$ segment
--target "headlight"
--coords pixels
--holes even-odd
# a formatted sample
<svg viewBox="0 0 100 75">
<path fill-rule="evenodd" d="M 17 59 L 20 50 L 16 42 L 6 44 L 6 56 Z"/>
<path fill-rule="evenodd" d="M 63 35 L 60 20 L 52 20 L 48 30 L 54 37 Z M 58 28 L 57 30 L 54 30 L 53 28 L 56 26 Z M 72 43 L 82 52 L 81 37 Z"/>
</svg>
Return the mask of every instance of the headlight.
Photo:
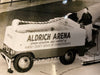
<svg viewBox="0 0 100 75">
<path fill-rule="evenodd" d="M 10 53 L 12 55 L 14 55 L 16 52 L 14 50 L 10 50 L 9 54 Z"/>
<path fill-rule="evenodd" d="M 4 49 L 8 54 L 13 55 L 16 53 L 15 51 L 10 48 L 6 45 L 4 45 Z"/>
</svg>

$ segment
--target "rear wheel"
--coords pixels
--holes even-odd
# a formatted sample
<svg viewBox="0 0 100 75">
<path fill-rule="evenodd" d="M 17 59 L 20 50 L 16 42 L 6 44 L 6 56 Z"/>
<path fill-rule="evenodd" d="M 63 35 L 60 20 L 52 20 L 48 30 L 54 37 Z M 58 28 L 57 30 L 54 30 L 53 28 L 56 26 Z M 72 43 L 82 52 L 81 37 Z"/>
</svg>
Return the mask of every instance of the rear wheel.
<svg viewBox="0 0 100 75">
<path fill-rule="evenodd" d="M 70 64 L 72 64 L 74 61 L 76 56 L 76 52 L 72 50 L 68 50 L 64 55 L 59 58 L 60 62 L 65 65 Z"/>
<path fill-rule="evenodd" d="M 30 54 L 24 53 L 26 54 L 21 54 L 17 56 L 14 60 L 13 64 L 15 69 L 19 72 L 26 72 L 30 70 L 32 68 L 33 64 L 33 56 Z"/>
</svg>

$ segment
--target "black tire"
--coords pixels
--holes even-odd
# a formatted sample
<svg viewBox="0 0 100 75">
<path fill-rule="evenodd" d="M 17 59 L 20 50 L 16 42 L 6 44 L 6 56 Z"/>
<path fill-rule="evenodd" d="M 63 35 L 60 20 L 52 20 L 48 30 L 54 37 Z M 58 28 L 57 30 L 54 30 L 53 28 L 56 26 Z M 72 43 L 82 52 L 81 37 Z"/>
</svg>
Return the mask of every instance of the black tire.
<svg viewBox="0 0 100 75">
<path fill-rule="evenodd" d="M 61 55 L 59 59 L 61 63 L 65 65 L 72 64 L 74 61 L 76 56 L 76 52 L 73 50 L 68 50 L 62 57 Z M 68 57 L 69 55 L 69 58 L 67 58 L 66 59 L 66 54 L 67 56 Z"/>
<path fill-rule="evenodd" d="M 13 61 L 13 65 L 16 71 L 17 70 L 18 72 L 26 72 L 29 71 L 32 67 L 33 66 L 33 56 L 31 54 L 25 53 L 25 54 L 21 54 L 15 57 L 14 61 Z M 25 65 L 23 67 L 21 66 L 22 62 L 19 61 L 23 60 L 24 63 L 25 63 Z M 27 65 L 27 67 L 25 67 Z M 23 58 L 23 59 L 22 59 Z M 26 64 L 27 63 L 27 64 Z M 24 68 L 23 68 L 24 67 Z"/>
</svg>

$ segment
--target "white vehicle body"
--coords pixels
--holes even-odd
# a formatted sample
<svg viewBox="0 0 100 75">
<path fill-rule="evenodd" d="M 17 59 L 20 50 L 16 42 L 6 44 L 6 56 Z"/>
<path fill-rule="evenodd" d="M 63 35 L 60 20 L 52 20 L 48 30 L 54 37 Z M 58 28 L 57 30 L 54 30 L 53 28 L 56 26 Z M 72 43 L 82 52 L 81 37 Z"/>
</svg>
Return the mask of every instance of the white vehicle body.
<svg viewBox="0 0 100 75">
<path fill-rule="evenodd" d="M 85 36 L 85 31 L 82 29 L 73 29 L 75 28 L 67 30 L 66 28 L 66 30 L 56 31 L 49 31 L 33 32 L 21 33 L 14 31 L 12 27 L 7 27 L 6 34 L 4 42 L 6 45 L 16 51 L 25 51 L 34 50 L 49 49 L 55 48 L 68 47 L 79 46 L 83 46 L 85 42 L 85 38 L 84 34 Z"/>
<path fill-rule="evenodd" d="M 55 19 L 55 22 L 53 22 L 46 24 L 47 23 L 41 24 L 26 24 L 13 26 L 12 24 L 12 26 L 8 26 L 6 29 L 4 41 L 4 44 L 8 46 L 10 48 L 17 52 L 23 52 L 36 51 L 40 50 L 55 49 L 65 47 L 71 47 L 80 46 L 84 46 L 85 44 L 86 33 L 85 30 L 80 28 L 80 25 L 69 19 L 65 20 L 67 19 L 61 18 L 62 19 L 57 18 L 59 19 Z M 51 28 L 54 28 L 54 30 L 51 30 Z"/>
</svg>

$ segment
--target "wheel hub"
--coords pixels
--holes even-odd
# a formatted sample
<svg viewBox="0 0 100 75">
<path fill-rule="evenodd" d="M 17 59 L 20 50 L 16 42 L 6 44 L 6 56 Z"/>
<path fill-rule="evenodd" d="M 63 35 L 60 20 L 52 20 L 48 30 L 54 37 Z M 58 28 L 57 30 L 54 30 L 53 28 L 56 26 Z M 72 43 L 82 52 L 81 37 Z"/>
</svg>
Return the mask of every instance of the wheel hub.
<svg viewBox="0 0 100 75">
<path fill-rule="evenodd" d="M 30 61 L 28 57 L 24 57 L 20 59 L 18 65 L 19 63 L 19 67 L 24 69 L 28 67 L 30 65 Z"/>
<path fill-rule="evenodd" d="M 65 54 L 65 59 L 68 60 L 71 58 L 72 54 L 73 53 L 69 52 Z"/>
</svg>

